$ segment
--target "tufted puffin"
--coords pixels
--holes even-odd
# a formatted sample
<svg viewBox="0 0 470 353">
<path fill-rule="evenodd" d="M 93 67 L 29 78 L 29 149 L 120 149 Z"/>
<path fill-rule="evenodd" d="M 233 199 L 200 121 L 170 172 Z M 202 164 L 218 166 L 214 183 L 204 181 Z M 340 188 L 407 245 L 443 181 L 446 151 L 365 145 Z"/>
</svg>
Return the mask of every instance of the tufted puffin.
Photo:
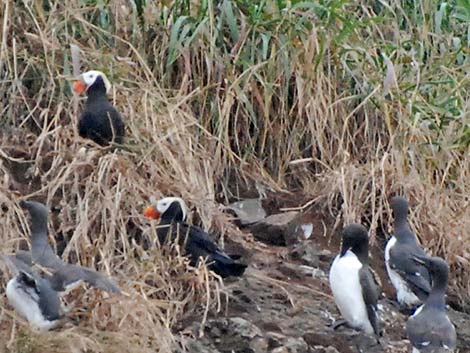
<svg viewBox="0 0 470 353">
<path fill-rule="evenodd" d="M 103 73 L 99 71 L 91 70 L 80 75 L 78 80 L 74 82 L 73 87 L 74 91 L 79 94 L 86 92 L 88 98 L 78 124 L 78 130 L 81 137 L 90 139 L 102 146 L 108 146 L 111 142 L 122 145 L 125 132 L 125 127 L 120 114 L 108 100 L 107 95 L 111 87 L 111 84 Z"/>
<path fill-rule="evenodd" d="M 178 239 L 178 243 L 184 246 L 186 254 L 189 256 L 191 265 L 194 266 L 200 257 L 207 258 L 209 268 L 223 278 L 230 276 L 241 276 L 244 272 L 247 266 L 236 261 L 220 249 L 208 233 L 197 227 L 185 223 L 187 213 L 185 203 L 181 198 L 175 197 L 167 197 L 146 208 L 144 212 L 144 216 L 160 221 L 157 233 L 160 243 L 164 243 L 169 240 L 168 236 L 171 232 L 171 240 Z"/>
</svg>

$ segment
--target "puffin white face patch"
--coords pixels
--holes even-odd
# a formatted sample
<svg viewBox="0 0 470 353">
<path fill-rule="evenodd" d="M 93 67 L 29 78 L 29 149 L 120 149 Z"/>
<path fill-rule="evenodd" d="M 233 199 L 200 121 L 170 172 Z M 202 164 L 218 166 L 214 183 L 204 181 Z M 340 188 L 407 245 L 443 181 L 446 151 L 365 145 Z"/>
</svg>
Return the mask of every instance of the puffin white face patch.
<svg viewBox="0 0 470 353">
<path fill-rule="evenodd" d="M 81 75 L 83 80 L 87 87 L 88 88 L 94 83 L 100 75 L 103 80 L 105 85 L 106 91 L 108 94 L 111 88 L 111 85 L 105 74 L 99 71 L 93 70 L 90 71 L 86 72 Z"/>
<path fill-rule="evenodd" d="M 161 214 L 164 214 L 170 206 L 175 201 L 179 203 L 182 210 L 183 216 L 183 220 L 185 220 L 187 215 L 187 208 L 185 203 L 184 200 L 178 197 L 167 197 L 160 200 L 156 203 L 156 207 L 157 211 Z"/>
</svg>

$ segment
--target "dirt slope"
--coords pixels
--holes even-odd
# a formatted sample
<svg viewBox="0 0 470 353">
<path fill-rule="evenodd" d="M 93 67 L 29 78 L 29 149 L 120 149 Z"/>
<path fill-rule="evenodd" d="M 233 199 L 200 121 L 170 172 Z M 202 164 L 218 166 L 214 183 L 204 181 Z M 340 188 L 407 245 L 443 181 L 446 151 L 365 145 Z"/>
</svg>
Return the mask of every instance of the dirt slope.
<svg viewBox="0 0 470 353">
<path fill-rule="evenodd" d="M 372 337 L 341 326 L 336 331 L 331 328 L 332 321 L 340 318 L 332 297 L 328 282 L 328 269 L 339 246 L 339 240 L 337 236 L 324 231 L 325 226 L 333 228 L 334 220 L 315 211 L 299 217 L 300 222 L 313 224 L 313 232 L 309 239 L 296 242 L 289 246 L 279 246 L 267 245 L 256 240 L 244 245 L 248 248 L 250 268 L 242 279 L 226 283 L 226 289 L 230 296 L 227 310 L 211 317 L 202 325 L 196 317 L 181 326 L 181 342 L 188 351 L 195 353 L 255 353 L 268 352 L 277 353 L 338 352 L 342 353 L 365 352 L 411 352 L 404 329 L 407 317 L 399 312 L 394 305 L 392 288 L 388 280 L 383 262 L 383 240 L 378 240 L 371 250 L 371 255 L 373 267 L 382 282 L 383 291 L 379 306 L 382 332 L 381 341 L 378 345 Z M 459 352 L 470 352 L 470 316 L 450 309 L 450 316 L 457 328 Z"/>
</svg>

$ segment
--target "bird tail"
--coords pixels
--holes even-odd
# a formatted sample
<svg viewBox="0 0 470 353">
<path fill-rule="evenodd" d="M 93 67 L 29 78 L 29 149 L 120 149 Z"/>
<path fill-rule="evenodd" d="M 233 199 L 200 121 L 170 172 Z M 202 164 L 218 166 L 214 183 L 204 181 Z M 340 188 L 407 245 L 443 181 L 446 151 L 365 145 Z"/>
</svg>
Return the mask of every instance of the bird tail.
<svg viewBox="0 0 470 353">
<path fill-rule="evenodd" d="M 244 272 L 247 267 L 247 265 L 240 263 L 236 262 L 231 258 L 223 254 L 214 254 L 211 259 L 213 263 L 210 265 L 210 269 L 219 275 L 224 278 L 230 276 L 241 276 Z"/>
</svg>

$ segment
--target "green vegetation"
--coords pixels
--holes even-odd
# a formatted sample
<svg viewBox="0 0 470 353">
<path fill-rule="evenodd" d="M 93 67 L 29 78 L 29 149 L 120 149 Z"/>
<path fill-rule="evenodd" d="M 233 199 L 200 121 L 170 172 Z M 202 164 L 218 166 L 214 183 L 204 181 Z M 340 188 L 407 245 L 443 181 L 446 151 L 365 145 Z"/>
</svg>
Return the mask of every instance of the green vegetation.
<svg viewBox="0 0 470 353">
<path fill-rule="evenodd" d="M 373 236 L 389 232 L 389 197 L 399 192 L 407 196 L 413 205 L 412 223 L 429 251 L 445 257 L 452 268 L 451 293 L 468 310 L 470 211 L 470 114 L 469 110 L 470 0 L 448 1 L 323 1 L 176 0 L 148 1 L 37 0 L 26 2 L 3 2 L 1 15 L 0 94 L 0 200 L 10 211 L 3 212 L 0 227 L 1 251 L 12 251 L 26 228 L 24 216 L 13 204 L 19 195 L 39 198 L 64 208 L 53 224 L 56 231 L 75 240 L 65 253 L 79 258 L 83 264 L 93 264 L 98 256 L 103 270 L 111 270 L 130 297 L 109 299 L 106 305 L 117 302 L 125 305 L 104 309 L 94 298 L 88 303 L 93 314 L 83 316 L 83 325 L 55 335 L 64 338 L 65 347 L 77 341 L 84 350 L 112 352 L 116 344 L 138 352 L 171 351 L 171 328 L 189 312 L 220 309 L 221 286 L 204 269 L 185 270 L 181 259 L 155 253 L 150 267 L 135 255 L 136 236 L 152 234 L 152 226 L 138 215 L 151 196 L 179 194 L 196 209 L 205 227 L 220 230 L 234 237 L 239 235 L 216 206 L 250 190 L 303 192 L 326 206 L 345 222 L 360 221 L 370 224 Z M 128 148 L 113 154 L 95 150 L 78 152 L 86 142 L 79 139 L 75 128 L 79 110 L 69 86 L 73 71 L 70 54 L 71 43 L 81 47 L 82 70 L 96 69 L 105 72 L 113 85 L 112 98 L 126 121 Z M 6 343 L 15 332 L 1 321 L 1 335 Z M 108 328 L 110 339 L 103 339 L 93 328 Z M 137 256 L 147 252 L 137 246 Z M 153 337 L 166 337 L 156 343 Z"/>
</svg>

